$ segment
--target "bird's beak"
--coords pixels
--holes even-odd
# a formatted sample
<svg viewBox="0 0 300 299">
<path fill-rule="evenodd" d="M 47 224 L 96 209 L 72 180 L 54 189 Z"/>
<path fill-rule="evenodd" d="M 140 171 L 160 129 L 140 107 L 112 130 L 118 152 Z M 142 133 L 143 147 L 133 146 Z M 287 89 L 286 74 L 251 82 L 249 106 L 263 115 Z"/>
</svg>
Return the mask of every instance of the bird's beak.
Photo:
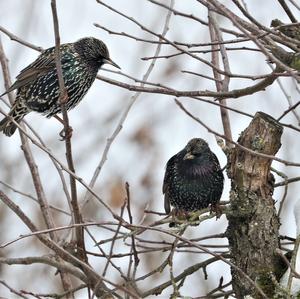
<svg viewBox="0 0 300 299">
<path fill-rule="evenodd" d="M 119 69 L 121 69 L 121 67 L 119 66 L 109 58 L 107 59 L 105 59 L 103 60 L 104 64 L 109 64 Z"/>
<path fill-rule="evenodd" d="M 183 160 L 190 160 L 195 158 L 195 157 L 192 153 L 188 152 L 188 154 L 187 152 L 183 158 Z"/>
</svg>

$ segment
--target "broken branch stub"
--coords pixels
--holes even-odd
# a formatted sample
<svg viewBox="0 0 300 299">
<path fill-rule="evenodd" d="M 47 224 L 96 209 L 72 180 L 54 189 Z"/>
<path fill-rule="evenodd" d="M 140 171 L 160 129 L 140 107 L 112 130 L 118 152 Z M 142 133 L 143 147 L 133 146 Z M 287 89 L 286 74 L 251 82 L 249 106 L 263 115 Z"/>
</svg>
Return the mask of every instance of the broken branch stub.
<svg viewBox="0 0 300 299">
<path fill-rule="evenodd" d="M 238 147 L 232 149 L 229 159 L 228 174 L 231 180 L 230 207 L 227 216 L 229 224 L 226 232 L 229 242 L 232 258 L 232 262 L 236 265 L 255 282 L 258 288 L 256 288 L 238 271 L 232 268 L 232 276 L 233 288 L 237 298 L 242 298 L 245 294 L 250 294 L 256 298 L 263 298 L 261 291 L 268 297 L 272 296 L 275 288 L 274 283 L 274 278 L 276 275 L 276 262 L 279 258 L 275 251 L 279 246 L 279 228 L 280 224 L 276 212 L 272 196 L 274 188 L 274 178 L 270 171 L 272 160 L 264 157 L 257 156 Z M 262 112 L 257 112 L 249 125 L 241 134 L 238 140 L 239 144 L 256 152 L 275 156 L 281 145 L 280 141 L 283 130 L 282 126 L 272 117 Z"/>
</svg>

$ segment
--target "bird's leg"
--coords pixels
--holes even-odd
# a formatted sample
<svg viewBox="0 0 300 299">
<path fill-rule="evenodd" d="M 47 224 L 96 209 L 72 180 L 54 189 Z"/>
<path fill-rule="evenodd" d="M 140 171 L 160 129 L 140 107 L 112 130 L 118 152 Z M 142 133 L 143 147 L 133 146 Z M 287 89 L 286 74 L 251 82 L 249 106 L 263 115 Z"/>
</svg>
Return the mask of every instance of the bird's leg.
<svg viewBox="0 0 300 299">
<path fill-rule="evenodd" d="M 186 218 L 185 212 L 182 210 L 175 208 L 173 208 L 171 212 L 171 214 L 172 222 L 169 223 L 169 227 L 175 227 L 179 225 L 177 224 L 181 224 Z M 182 217 L 185 216 L 184 218 Z"/>
<path fill-rule="evenodd" d="M 179 224 L 182 224 L 188 220 L 189 220 L 189 212 L 182 209 L 180 209 L 174 208 L 171 213 L 173 221 L 169 224 L 169 227 L 173 227 Z"/>
<path fill-rule="evenodd" d="M 170 222 L 169 227 L 179 227 L 183 225 L 184 226 L 188 225 L 197 226 L 199 225 L 199 216 L 198 211 L 186 211 L 182 209 L 180 209 L 174 208 L 171 213 L 172 217 L 172 222 Z"/>
<path fill-rule="evenodd" d="M 173 208 L 171 212 L 171 216 L 172 220 L 169 224 L 170 229 L 171 228 L 176 226 L 176 217 L 177 209 L 175 208 Z"/>
<path fill-rule="evenodd" d="M 67 133 L 64 127 L 59 134 L 59 135 L 61 138 L 60 140 L 62 141 L 66 139 L 67 138 L 71 138 L 73 130 L 71 126 L 69 126 L 67 130 Z M 60 122 L 64 126 L 65 124 L 63 119 L 56 115 L 53 116 L 53 117 Z"/>
<path fill-rule="evenodd" d="M 192 226 L 196 226 L 199 225 L 200 221 L 199 223 L 199 211 L 197 210 L 195 211 L 189 212 L 187 218 L 188 216 L 188 220 Z"/>
<path fill-rule="evenodd" d="M 189 218 L 189 212 L 181 209 L 177 209 L 176 214 L 176 218 L 177 216 L 178 220 L 183 221 Z"/>
</svg>

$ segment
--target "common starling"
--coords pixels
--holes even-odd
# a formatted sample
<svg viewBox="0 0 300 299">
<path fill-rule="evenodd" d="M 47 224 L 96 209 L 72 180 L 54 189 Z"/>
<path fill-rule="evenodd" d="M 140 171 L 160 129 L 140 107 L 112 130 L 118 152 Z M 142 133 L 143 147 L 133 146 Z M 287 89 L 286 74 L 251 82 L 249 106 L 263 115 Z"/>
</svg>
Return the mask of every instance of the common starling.
<svg viewBox="0 0 300 299">
<path fill-rule="evenodd" d="M 282 48 L 278 46 L 268 45 L 267 48 L 269 48 L 272 53 L 276 58 L 289 67 L 290 67 L 296 70 L 300 71 L 300 53 L 298 52 L 288 52 L 286 51 Z"/>
<path fill-rule="evenodd" d="M 276 29 L 285 35 L 289 37 L 297 40 L 300 41 L 300 28 L 299 24 L 285 24 L 278 19 L 274 19 L 271 23 L 271 27 L 278 27 Z"/>
<path fill-rule="evenodd" d="M 16 99 L 9 113 L 9 117 L 5 117 L 0 123 L 0 129 L 5 135 L 10 136 L 14 133 L 17 127 L 11 120 L 12 117 L 18 124 L 28 112 L 35 111 L 50 117 L 62 111 L 59 99 L 60 92 L 55 59 L 55 46 L 42 52 L 40 56 L 32 63 L 21 71 L 17 78 L 16 82 L 1 96 L 13 90 L 17 89 L 17 94 Z M 85 37 L 73 43 L 62 44 L 60 47 L 62 71 L 68 98 L 65 109 L 69 110 L 75 107 L 80 102 L 91 86 L 95 79 L 98 71 L 103 64 L 110 64 L 118 68 L 120 67 L 110 59 L 108 50 L 105 44 L 101 41 L 92 37 Z"/>
<path fill-rule="evenodd" d="M 200 138 L 194 138 L 189 141 L 185 148 L 171 158 L 167 163 L 163 185 L 164 201 L 165 213 L 170 214 L 170 204 L 175 208 L 176 212 L 190 212 L 200 210 L 206 208 L 210 205 L 214 208 L 219 201 L 222 194 L 224 177 L 218 160 L 215 154 L 210 149 L 206 141 Z"/>
</svg>

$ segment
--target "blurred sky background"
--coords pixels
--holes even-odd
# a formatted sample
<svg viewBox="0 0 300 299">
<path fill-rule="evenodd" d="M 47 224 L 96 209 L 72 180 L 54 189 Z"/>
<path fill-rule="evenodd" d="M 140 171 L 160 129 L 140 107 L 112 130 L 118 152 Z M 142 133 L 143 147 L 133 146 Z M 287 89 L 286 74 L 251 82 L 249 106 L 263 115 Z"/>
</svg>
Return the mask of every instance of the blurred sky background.
<svg viewBox="0 0 300 299">
<path fill-rule="evenodd" d="M 127 180 L 130 185 L 135 224 L 141 221 L 145 207 L 158 211 L 163 211 L 163 196 L 161 190 L 165 164 L 169 158 L 183 148 L 192 137 L 200 137 L 206 139 L 218 157 L 222 166 L 226 165 L 226 157 L 216 143 L 214 136 L 182 112 L 174 102 L 174 97 L 155 94 L 141 94 L 130 111 L 121 132 L 111 147 L 108 158 L 94 188 L 103 200 L 118 211 L 124 198 L 124 184 Z M 130 33 L 141 38 L 157 40 L 129 21 L 114 13 L 92 0 L 57 0 L 61 43 L 72 42 L 82 37 L 93 36 L 104 41 L 109 49 L 111 57 L 121 68 L 123 72 L 141 80 L 150 63 L 140 58 L 153 55 L 157 45 L 137 41 L 120 36 L 110 35 L 92 24 L 97 23 L 114 31 Z M 69 113 L 70 123 L 73 128 L 73 152 L 77 174 L 87 182 L 91 179 L 96 166 L 100 161 L 107 139 L 115 129 L 120 118 L 135 93 L 97 80 L 80 104 Z M 54 45 L 53 25 L 50 1 L 26 0 L 0 0 L 0 25 L 25 40 L 46 49 Z M 212 75 L 208 67 L 189 57 L 181 56 L 170 59 L 162 59 L 157 62 L 148 80 L 180 90 L 215 90 L 214 82 L 180 72 L 186 70 Z M 10 138 L 0 134 L 0 180 L 26 193 L 35 195 L 30 174 L 22 153 L 19 134 L 17 133 Z M 43 292 L 55 289 L 58 278 L 54 277 L 55 270 L 36 265 L 32 266 L 0 266 L 0 277 L 15 288 Z M 241 98 L 228 100 L 228 106 L 253 114 L 257 111 L 263 111 L 277 118 L 288 108 L 288 103 L 278 84 L 275 82 L 265 91 Z M 144 0 L 105 0 L 107 4 L 134 18 L 157 33 L 161 33 L 167 11 Z M 32 147 L 49 202 L 67 210 L 67 205 L 58 174 L 48 156 L 36 147 Z M 46 119 L 34 112 L 24 118 L 38 133 L 56 156 L 65 162 L 65 147 L 58 135 L 62 128 L 55 119 Z M 210 41 L 208 28 L 188 19 L 172 15 L 167 38 L 175 41 L 204 43 Z M 190 296 L 204 295 L 207 290 L 217 286 L 222 274 L 226 283 L 230 280 L 229 269 L 221 262 L 207 268 L 209 281 L 204 281 L 203 271 L 198 271 L 181 290 L 183 295 Z M 270 69 L 263 54 L 243 51 L 230 51 L 229 58 L 232 73 L 255 75 L 270 73 Z M 1 32 L 1 37 L 13 80 L 21 70 L 35 59 L 39 53 L 11 40 Z M 265 26 L 269 26 L 272 19 L 278 18 L 285 22 L 290 22 L 277 1 L 266 1 L 253 0 L 246 1 L 250 13 Z M 180 101 L 211 128 L 223 134 L 219 107 L 183 97 Z M 11 240 L 29 230 L 0 202 L 0 243 Z M 293 206 L 299 198 L 299 183 L 290 184 L 281 219 L 281 231 L 283 235 L 295 236 L 295 222 L 293 216 Z M 294 131 L 285 128 L 278 156 L 284 159 L 299 162 L 300 140 Z M 29 238 L 18 242 L 4 250 L 0 250 L 0 256 L 24 256 L 41 254 L 44 250 L 35 239 Z M 213 219 L 197 227 L 189 228 L 184 236 L 195 237 L 226 231 L 226 219 L 224 215 L 217 221 Z M 29 214 L 42 229 L 42 223 L 37 205 L 29 199 L 21 196 L 1 186 L 9 196 Z M 174 5 L 176 9 L 207 20 L 207 10 L 195 0 L 177 0 Z M 109 215 L 96 201 L 92 201 L 83 213 L 86 220 L 106 220 Z M 229 111 L 234 139 L 235 140 L 252 119 Z M 198 262 L 208 256 L 183 255 L 176 257 L 175 272 L 181 270 L 194 262 Z M 294 84 L 289 78 L 282 78 L 281 81 L 293 104 L 300 99 Z M 273 166 L 291 177 L 299 175 L 299 169 L 274 162 Z M 230 89 L 241 88 L 253 84 L 252 80 L 230 79 Z M 137 84 L 127 78 L 101 69 L 99 74 L 133 84 Z M 159 258 L 154 255 L 147 258 L 141 268 L 148 271 Z M 290 113 L 282 121 L 298 126 L 297 119 Z M 15 298 L 7 289 L 0 285 L 0 297 Z M 168 280 L 168 272 L 154 278 L 151 284 Z M 69 219 L 57 214 L 56 219 L 59 225 L 68 224 Z M 229 182 L 227 177 L 222 200 L 228 200 Z M 283 188 L 276 188 L 274 200 L 280 200 L 283 193 Z M 164 46 L 160 54 L 168 54 L 176 52 L 169 46 Z M 228 20 L 219 17 L 220 25 L 232 28 Z M 80 200 L 85 194 L 84 188 L 78 184 L 78 191 Z M 33 272 L 37 277 L 24 277 L 24 269 Z M 103 238 L 104 231 L 94 229 L 95 237 Z M 4 92 L 3 75 L 0 75 L 0 93 Z M 95 267 L 100 269 L 103 265 L 100 259 L 95 259 Z M 222 1 L 227 7 L 232 7 L 231 1 Z M 198 55 L 210 60 L 210 53 Z M 83 292 L 75 298 L 85 298 L 87 293 Z M 159 298 L 168 298 L 168 289 Z M 156 233 L 154 238 L 166 238 Z M 149 282 L 145 283 L 144 289 L 150 288 Z M 7 110 L 6 106 L 0 101 L 1 108 Z M 224 39 L 234 38 L 224 34 Z M 123 246 L 120 241 L 120 252 Z M 277 182 L 283 180 L 276 177 Z"/>
</svg>

